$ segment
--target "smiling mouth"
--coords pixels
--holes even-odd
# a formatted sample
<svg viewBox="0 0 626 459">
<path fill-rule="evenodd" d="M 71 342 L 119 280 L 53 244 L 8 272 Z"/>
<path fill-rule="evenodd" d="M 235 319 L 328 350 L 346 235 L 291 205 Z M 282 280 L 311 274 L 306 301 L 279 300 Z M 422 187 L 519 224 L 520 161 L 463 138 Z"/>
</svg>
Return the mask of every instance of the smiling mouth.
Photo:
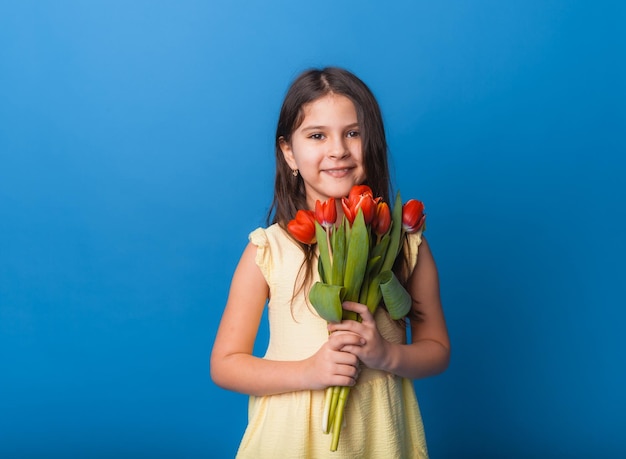
<svg viewBox="0 0 626 459">
<path fill-rule="evenodd" d="M 352 167 L 347 167 L 345 168 L 340 168 L 326 169 L 321 172 L 323 172 L 330 175 L 334 177 L 343 177 L 350 173 L 352 169 Z"/>
</svg>

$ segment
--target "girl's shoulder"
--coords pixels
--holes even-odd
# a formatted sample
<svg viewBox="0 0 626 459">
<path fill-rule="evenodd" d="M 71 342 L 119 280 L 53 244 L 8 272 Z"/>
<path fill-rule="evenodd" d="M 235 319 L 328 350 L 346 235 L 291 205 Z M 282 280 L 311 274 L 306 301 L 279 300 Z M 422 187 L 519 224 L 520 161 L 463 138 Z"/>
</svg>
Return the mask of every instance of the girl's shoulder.
<svg viewBox="0 0 626 459">
<path fill-rule="evenodd" d="M 283 240 L 289 240 L 289 237 L 285 231 L 279 224 L 275 223 L 265 228 L 259 227 L 252 231 L 249 235 L 249 241 L 258 246 L 267 246 L 271 242 L 275 242 Z"/>
<path fill-rule="evenodd" d="M 278 224 L 273 224 L 266 228 L 259 227 L 249 234 L 249 241 L 259 248 L 267 248 L 275 251 L 278 250 L 282 252 L 289 253 L 296 251 L 296 253 L 301 253 L 301 249 L 294 239 L 287 233 L 287 231 Z"/>
<path fill-rule="evenodd" d="M 279 224 L 274 224 L 266 228 L 257 228 L 249 234 L 249 240 L 256 248 L 255 262 L 261 270 L 268 284 L 272 285 L 273 279 L 285 278 L 290 273 L 297 272 L 302 261 L 303 253 L 298 245 Z"/>
</svg>

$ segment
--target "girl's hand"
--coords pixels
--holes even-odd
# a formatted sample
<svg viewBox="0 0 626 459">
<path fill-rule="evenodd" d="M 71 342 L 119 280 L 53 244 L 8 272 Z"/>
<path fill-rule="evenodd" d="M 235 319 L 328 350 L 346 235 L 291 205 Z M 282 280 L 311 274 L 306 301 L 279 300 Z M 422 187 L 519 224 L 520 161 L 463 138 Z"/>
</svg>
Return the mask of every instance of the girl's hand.
<svg viewBox="0 0 626 459">
<path fill-rule="evenodd" d="M 303 378 L 311 384 L 313 389 L 324 389 L 330 386 L 355 386 L 359 371 L 359 361 L 357 356 L 353 353 L 343 350 L 347 348 L 357 347 L 363 342 L 362 338 L 356 334 L 347 332 L 338 332 L 330 334 L 328 341 L 312 356 L 305 361 L 305 367 Z"/>
<path fill-rule="evenodd" d="M 342 347 L 341 350 L 353 354 L 369 368 L 385 370 L 388 353 L 391 343 L 384 339 L 378 330 L 373 316 L 365 305 L 353 302 L 343 302 L 343 308 L 357 313 L 362 317 L 362 322 L 358 322 L 353 320 L 345 320 L 336 324 L 329 324 L 328 328 L 332 336 L 338 332 L 347 332 L 358 335 L 361 339 L 358 344 L 350 343 Z"/>
</svg>

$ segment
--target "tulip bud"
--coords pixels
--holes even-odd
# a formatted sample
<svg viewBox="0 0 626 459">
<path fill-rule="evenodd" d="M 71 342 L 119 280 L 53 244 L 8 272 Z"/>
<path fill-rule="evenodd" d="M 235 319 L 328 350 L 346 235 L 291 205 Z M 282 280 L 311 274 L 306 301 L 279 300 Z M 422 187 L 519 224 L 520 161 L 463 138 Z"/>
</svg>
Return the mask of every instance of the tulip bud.
<svg viewBox="0 0 626 459">
<path fill-rule="evenodd" d="M 422 226 L 425 219 L 424 210 L 424 206 L 422 202 L 414 199 L 411 199 L 404 204 L 402 210 L 402 225 L 405 232 L 410 233 L 416 233 Z"/>
<path fill-rule="evenodd" d="M 372 223 L 372 227 L 374 232 L 377 236 L 381 236 L 387 232 L 391 224 L 391 215 L 390 210 L 388 204 L 382 201 L 377 204 L 376 211 L 376 215 Z"/>
<path fill-rule="evenodd" d="M 312 244 L 316 242 L 315 231 L 315 215 L 313 211 L 307 210 L 297 210 L 296 217 L 287 224 L 287 228 L 290 234 L 297 240 L 305 244 Z"/>
<path fill-rule="evenodd" d="M 317 200 L 315 206 L 315 217 L 318 223 L 322 226 L 327 229 L 331 227 L 335 224 L 337 217 L 337 211 L 335 203 L 335 199 L 331 197 L 323 203 Z"/>
</svg>

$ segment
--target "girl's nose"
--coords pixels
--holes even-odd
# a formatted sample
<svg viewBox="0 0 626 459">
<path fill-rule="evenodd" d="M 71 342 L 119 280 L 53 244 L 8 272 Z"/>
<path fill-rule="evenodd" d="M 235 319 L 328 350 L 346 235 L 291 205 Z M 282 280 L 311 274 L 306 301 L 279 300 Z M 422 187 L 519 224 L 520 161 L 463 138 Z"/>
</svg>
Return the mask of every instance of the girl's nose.
<svg viewBox="0 0 626 459">
<path fill-rule="evenodd" d="M 335 159 L 341 159 L 346 157 L 349 155 L 349 151 L 345 142 L 343 138 L 339 138 L 334 141 L 330 147 L 329 157 Z"/>
</svg>

